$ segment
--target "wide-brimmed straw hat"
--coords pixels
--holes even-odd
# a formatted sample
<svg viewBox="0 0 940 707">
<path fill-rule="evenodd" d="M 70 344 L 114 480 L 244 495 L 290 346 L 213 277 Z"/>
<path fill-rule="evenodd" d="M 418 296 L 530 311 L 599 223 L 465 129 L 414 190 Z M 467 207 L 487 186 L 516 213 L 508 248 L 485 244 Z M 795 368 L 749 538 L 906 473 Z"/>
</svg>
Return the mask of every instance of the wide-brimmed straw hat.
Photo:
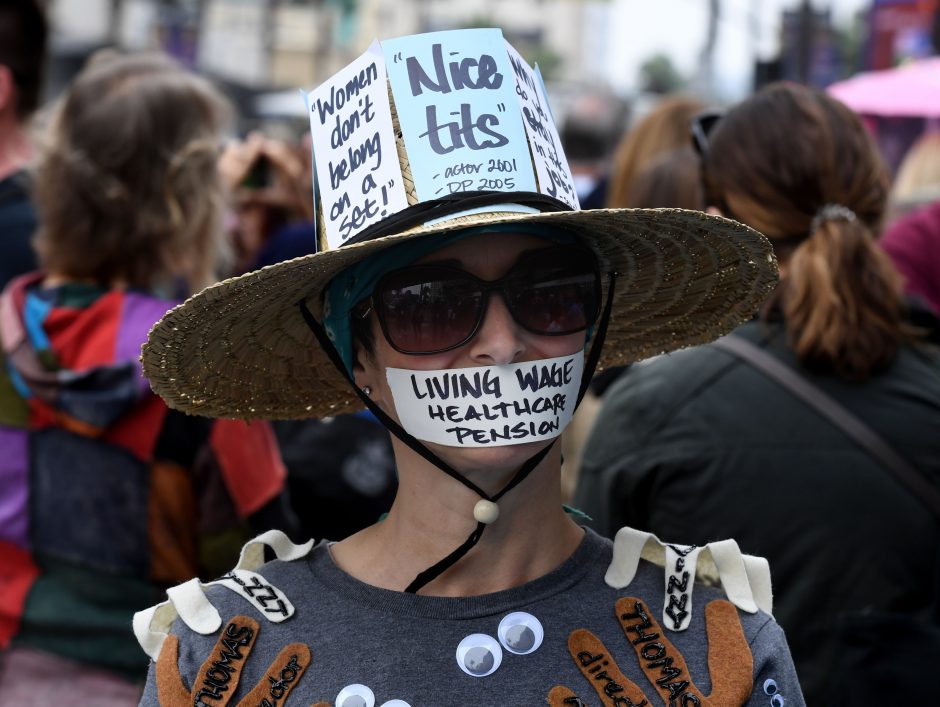
<svg viewBox="0 0 940 707">
<path fill-rule="evenodd" d="M 339 272 L 362 259 L 409 240 L 470 228 L 500 224 L 541 224 L 573 233 L 597 254 L 603 274 L 617 272 L 606 340 L 599 367 L 623 364 L 716 339 L 750 318 L 777 281 L 776 263 L 769 242 L 757 232 L 729 219 L 678 209 L 557 210 L 537 213 L 516 211 L 514 193 L 507 190 L 503 204 L 483 213 L 459 213 L 409 227 L 382 229 L 390 217 L 375 219 L 365 231 L 369 238 L 332 246 L 321 206 L 318 204 L 321 252 L 270 266 L 211 286 L 167 313 L 151 332 L 141 360 L 152 387 L 172 408 L 197 415 L 246 419 L 280 419 L 322 417 L 360 410 L 363 406 L 346 379 L 320 347 L 297 306 L 303 300 L 313 315 L 322 321 L 324 289 Z M 407 127 L 399 123 L 401 103 L 389 63 L 390 114 L 404 200 L 412 211 L 431 200 L 421 198 Z M 530 167 L 537 184 L 537 165 Z M 559 163 L 568 169 L 559 150 Z M 324 190 L 321 176 L 320 205 Z"/>
</svg>

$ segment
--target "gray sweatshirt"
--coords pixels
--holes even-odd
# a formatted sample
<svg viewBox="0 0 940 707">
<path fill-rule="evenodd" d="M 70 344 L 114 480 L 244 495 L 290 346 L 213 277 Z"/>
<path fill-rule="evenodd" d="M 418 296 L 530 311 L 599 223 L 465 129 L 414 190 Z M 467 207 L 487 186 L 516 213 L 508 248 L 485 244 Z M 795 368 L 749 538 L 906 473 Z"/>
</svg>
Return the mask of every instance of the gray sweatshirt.
<svg viewBox="0 0 940 707">
<path fill-rule="evenodd" d="M 193 691 L 189 704 L 219 705 L 234 692 L 233 706 L 254 688 L 250 704 L 272 706 L 325 704 L 341 707 L 399 707 L 581 705 L 656 705 L 747 705 L 800 707 L 804 703 L 783 632 L 767 613 L 744 613 L 725 601 L 720 588 L 695 585 L 693 602 L 668 608 L 667 617 L 689 608 L 692 618 L 687 630 L 672 631 L 664 619 L 664 569 L 642 559 L 631 583 L 620 591 L 605 584 L 604 576 L 612 557 L 612 543 L 588 530 L 576 553 L 555 571 L 522 586 L 483 596 L 452 598 L 418 596 L 377 588 L 352 578 L 335 565 L 324 542 L 300 560 L 270 562 L 258 570 L 261 580 L 208 587 L 206 594 L 223 619 L 219 632 L 200 636 L 177 619 L 171 632 L 179 641 L 177 666 L 171 661 L 173 637 L 162 647 L 163 683 L 168 671 L 184 691 Z M 141 705 L 161 705 L 153 662 Z M 273 623 L 285 604 L 264 583 L 276 587 L 295 609 L 288 619 Z M 166 687 L 162 691 L 163 707 L 176 707 Z M 238 614 L 254 621 L 231 623 Z M 238 591 L 256 596 L 254 605 Z M 715 655 L 707 655 L 710 637 Z M 735 634 L 738 618 L 743 633 Z M 709 699 L 715 684 L 720 692 Z"/>
</svg>

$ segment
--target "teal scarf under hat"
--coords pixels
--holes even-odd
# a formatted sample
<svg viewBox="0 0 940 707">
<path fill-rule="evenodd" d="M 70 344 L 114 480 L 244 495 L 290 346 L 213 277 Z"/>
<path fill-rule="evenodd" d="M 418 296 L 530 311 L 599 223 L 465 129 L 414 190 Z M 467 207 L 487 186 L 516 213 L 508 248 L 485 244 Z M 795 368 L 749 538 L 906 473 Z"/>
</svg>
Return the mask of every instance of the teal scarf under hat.
<svg viewBox="0 0 940 707">
<path fill-rule="evenodd" d="M 386 273 L 406 266 L 427 255 L 468 237 L 484 233 L 520 233 L 534 235 L 556 243 L 566 244 L 577 243 L 577 237 L 561 228 L 530 224 L 498 224 L 472 228 L 410 240 L 372 255 L 345 269 L 333 278 L 326 289 L 323 324 L 328 336 L 340 355 L 348 372 L 352 375 L 353 363 L 353 352 L 350 316 L 354 307 L 360 302 L 370 297 L 378 280 Z"/>
</svg>

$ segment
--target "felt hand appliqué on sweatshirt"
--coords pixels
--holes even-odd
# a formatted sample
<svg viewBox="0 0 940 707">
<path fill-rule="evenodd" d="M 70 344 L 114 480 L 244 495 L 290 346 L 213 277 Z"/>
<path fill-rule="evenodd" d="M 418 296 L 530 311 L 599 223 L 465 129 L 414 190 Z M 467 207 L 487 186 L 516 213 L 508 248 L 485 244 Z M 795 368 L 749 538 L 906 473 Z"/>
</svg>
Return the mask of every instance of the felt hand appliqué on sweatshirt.
<svg viewBox="0 0 940 707">
<path fill-rule="evenodd" d="M 735 607 L 726 600 L 715 600 L 706 605 L 706 628 L 708 640 L 708 663 L 713 689 L 706 698 L 695 685 L 684 658 L 668 639 L 644 602 L 636 598 L 624 597 L 616 603 L 616 614 L 628 643 L 633 649 L 642 670 L 664 704 L 670 707 L 729 707 L 746 703 L 753 689 L 752 679 L 753 659 Z M 652 707 L 660 702 L 650 700 L 646 693 L 623 673 L 607 648 L 594 634 L 585 629 L 578 629 L 569 634 L 568 645 L 570 654 L 583 675 L 594 688 L 604 707 Z M 587 707 L 590 703 L 582 700 L 567 686 L 555 686 L 546 698 L 550 707 Z"/>
<path fill-rule="evenodd" d="M 179 645 L 177 637 L 171 634 L 167 637 L 156 664 L 156 679 L 161 707 L 228 707 L 238 687 L 243 669 L 255 645 L 260 628 L 258 622 L 248 616 L 236 616 L 224 626 L 212 651 L 201 667 L 191 689 L 187 689 L 181 677 L 178 665 Z M 291 692 L 311 663 L 311 652 L 304 643 L 291 643 L 283 648 L 265 672 L 264 676 L 245 697 L 237 703 L 235 707 L 280 707 L 285 705 Z M 366 686 L 355 684 L 341 690 L 333 704 L 322 700 L 311 707 L 375 707 L 376 701 L 372 690 Z M 381 707 L 411 707 L 405 702 L 397 699 L 382 703 Z"/>
<path fill-rule="evenodd" d="M 212 651 L 201 667 L 191 689 L 187 689 L 181 677 L 178 664 L 179 644 L 176 636 L 170 634 L 165 641 L 156 664 L 156 679 L 160 704 L 164 707 L 224 707 L 228 705 L 238 686 L 243 669 L 255 644 L 260 628 L 258 622 L 248 616 L 236 616 L 224 626 Z M 283 648 L 267 669 L 265 675 L 241 701 L 237 703 L 237 707 L 275 707 L 283 704 L 311 662 L 310 649 L 302 643 L 291 643 Z"/>
</svg>

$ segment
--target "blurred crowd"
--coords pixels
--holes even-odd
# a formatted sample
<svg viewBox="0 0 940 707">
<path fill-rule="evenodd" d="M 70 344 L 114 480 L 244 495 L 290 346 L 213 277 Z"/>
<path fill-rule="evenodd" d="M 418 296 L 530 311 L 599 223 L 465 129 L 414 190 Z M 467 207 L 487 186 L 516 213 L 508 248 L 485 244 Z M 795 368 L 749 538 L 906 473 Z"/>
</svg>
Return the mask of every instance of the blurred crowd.
<svg viewBox="0 0 940 707">
<path fill-rule="evenodd" d="M 99 697 L 92 704 L 136 704 L 147 665 L 130 629 L 131 614 L 160 600 L 166 588 L 195 576 L 210 580 L 232 566 L 244 541 L 265 529 L 280 528 L 295 540 L 344 537 L 378 520 L 396 494 L 395 469 L 387 433 L 370 414 L 267 423 L 206 420 L 172 411 L 150 391 L 140 373 L 139 350 L 154 322 L 185 297 L 218 280 L 316 251 L 309 136 L 289 140 L 256 131 L 238 135 L 238 117 L 218 88 L 163 56 L 97 53 L 53 106 L 39 106 L 47 26 L 33 1 L 0 2 L 0 509 L 0 704 L 79 704 L 43 681 L 52 673 Z M 771 239 L 780 268 L 781 283 L 759 313 L 730 337 L 774 360 L 804 384 L 801 392 L 771 377 L 745 353 L 720 345 L 705 346 L 599 373 L 564 440 L 563 484 L 571 503 L 591 517 L 584 521 L 609 536 L 624 524 L 689 544 L 735 537 L 743 552 L 768 558 L 774 581 L 776 616 L 787 635 L 809 705 L 906 703 L 920 689 L 911 667 L 940 661 L 940 304 L 940 132 L 925 133 L 891 176 L 859 116 L 824 93 L 792 84 L 774 84 L 736 105 L 719 110 L 692 97 L 668 96 L 624 130 L 573 113 L 563 133 L 584 208 L 683 208 L 723 215 L 752 227 Z"/>
</svg>

